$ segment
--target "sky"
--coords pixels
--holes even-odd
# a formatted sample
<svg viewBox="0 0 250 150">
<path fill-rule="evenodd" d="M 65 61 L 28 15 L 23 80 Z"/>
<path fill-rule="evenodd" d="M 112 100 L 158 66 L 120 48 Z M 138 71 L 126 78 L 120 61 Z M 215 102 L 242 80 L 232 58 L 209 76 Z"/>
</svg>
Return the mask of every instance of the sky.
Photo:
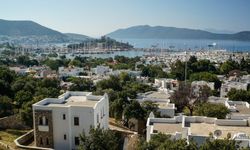
<svg viewBox="0 0 250 150">
<path fill-rule="evenodd" d="M 125 28 L 136 25 L 167 26 L 188 28 L 197 29 L 206 29 L 227 32 L 236 32 L 246 30 L 250 30 L 250 0 L 0 0 L 0 19 L 13 20 L 32 20 L 42 25 L 64 33 L 77 33 L 95 37 L 101 36 L 121 28 Z"/>
</svg>

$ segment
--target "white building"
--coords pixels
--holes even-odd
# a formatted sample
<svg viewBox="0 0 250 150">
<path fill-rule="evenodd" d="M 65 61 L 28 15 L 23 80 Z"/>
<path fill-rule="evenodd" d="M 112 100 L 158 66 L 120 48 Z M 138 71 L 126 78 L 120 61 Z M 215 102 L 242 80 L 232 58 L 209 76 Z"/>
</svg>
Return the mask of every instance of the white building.
<svg viewBox="0 0 250 150">
<path fill-rule="evenodd" d="M 70 66 L 67 68 L 63 67 L 59 67 L 58 71 L 59 75 L 59 77 L 67 77 L 71 76 L 76 77 L 77 76 L 84 71 L 83 68 L 76 67 Z"/>
<path fill-rule="evenodd" d="M 249 83 L 234 82 L 226 82 L 225 84 L 224 82 L 221 86 L 220 95 L 220 97 L 226 97 L 228 92 L 233 88 L 237 89 L 238 90 L 242 89 L 243 90 L 247 90 L 248 84 Z"/>
<path fill-rule="evenodd" d="M 214 90 L 214 82 L 200 81 L 193 81 L 191 84 L 192 87 L 196 87 L 199 86 L 197 87 L 202 86 L 206 86 L 210 88 L 212 90 Z"/>
<path fill-rule="evenodd" d="M 147 121 L 147 131 L 146 140 L 149 141 L 153 135 L 159 133 L 163 133 L 171 135 L 171 139 L 182 139 L 193 140 L 199 145 L 203 144 L 209 137 L 211 133 L 215 139 L 222 139 L 226 138 L 230 134 L 233 140 L 240 141 L 240 147 L 250 147 L 250 137 L 249 139 L 250 133 L 249 120 L 231 120 L 212 118 L 201 116 L 176 116 L 173 118 L 156 118 L 151 114 Z"/>
<path fill-rule="evenodd" d="M 33 104 L 34 130 L 34 137 L 36 146 L 41 147 L 52 148 L 58 150 L 63 150 L 76 149 L 79 144 L 79 135 L 83 133 L 83 131 L 88 134 L 91 126 L 94 127 L 100 126 L 101 128 L 108 129 L 109 110 L 108 97 L 106 93 L 104 96 L 95 96 L 90 93 L 86 92 L 67 92 L 57 98 L 47 98 L 38 102 Z"/>
<path fill-rule="evenodd" d="M 142 103 L 146 101 L 150 101 L 153 102 L 158 105 L 158 112 L 160 112 L 160 115 L 163 116 L 170 117 L 174 117 L 176 108 L 174 103 L 170 103 L 170 98 L 169 100 L 170 95 L 164 92 L 158 92 L 152 91 L 150 92 L 138 94 L 137 98 L 136 100 L 140 103 Z"/>
<path fill-rule="evenodd" d="M 112 70 L 108 67 L 110 66 L 105 66 L 99 65 L 95 68 L 94 69 L 94 73 L 97 75 L 105 75 Z"/>
<path fill-rule="evenodd" d="M 228 118 L 235 120 L 249 119 L 250 121 L 250 104 L 248 102 L 240 101 L 225 101 L 225 105 L 230 111 L 230 115 L 229 113 Z"/>
<path fill-rule="evenodd" d="M 178 81 L 174 79 L 158 78 L 160 79 L 155 79 L 155 81 L 154 85 L 157 87 L 170 90 L 174 90 L 177 89 L 178 85 Z"/>
</svg>

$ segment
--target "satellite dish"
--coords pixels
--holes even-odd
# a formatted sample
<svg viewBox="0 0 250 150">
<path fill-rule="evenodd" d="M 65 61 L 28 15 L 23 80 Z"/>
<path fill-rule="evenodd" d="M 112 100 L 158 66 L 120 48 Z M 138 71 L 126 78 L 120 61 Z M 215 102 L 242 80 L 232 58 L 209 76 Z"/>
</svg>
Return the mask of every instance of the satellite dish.
<svg viewBox="0 0 250 150">
<path fill-rule="evenodd" d="M 214 136 L 217 138 L 221 136 L 222 135 L 222 131 L 220 130 L 215 130 L 214 132 Z"/>
</svg>

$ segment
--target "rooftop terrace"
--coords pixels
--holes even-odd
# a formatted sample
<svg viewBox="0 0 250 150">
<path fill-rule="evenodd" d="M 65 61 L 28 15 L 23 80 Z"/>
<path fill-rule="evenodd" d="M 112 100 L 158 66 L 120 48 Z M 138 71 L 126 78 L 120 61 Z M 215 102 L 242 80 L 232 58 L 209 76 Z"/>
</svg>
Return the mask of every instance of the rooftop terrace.
<svg viewBox="0 0 250 150">
<path fill-rule="evenodd" d="M 167 123 L 169 124 L 163 123 L 154 123 L 154 127 L 153 130 L 158 132 L 158 133 L 162 132 L 161 133 L 173 134 L 177 132 L 182 132 L 182 124 L 180 123 Z"/>
<path fill-rule="evenodd" d="M 201 123 L 191 123 L 190 126 L 190 130 L 193 136 L 194 135 L 205 136 L 209 136 L 209 133 L 214 133 L 215 130 L 220 130 L 222 131 L 222 135 L 218 138 L 226 138 L 228 133 L 229 133 L 233 136 L 235 134 L 240 133 L 244 133 L 248 135 L 248 136 L 250 135 L 250 131 L 249 127 L 241 126 L 219 126 L 215 124 Z"/>
<path fill-rule="evenodd" d="M 91 94 L 93 93 L 87 92 L 72 92 L 68 91 L 57 98 L 47 98 L 36 103 L 32 106 L 52 107 L 63 107 L 76 106 L 93 107 L 104 97 L 102 96 L 95 96 Z"/>
</svg>

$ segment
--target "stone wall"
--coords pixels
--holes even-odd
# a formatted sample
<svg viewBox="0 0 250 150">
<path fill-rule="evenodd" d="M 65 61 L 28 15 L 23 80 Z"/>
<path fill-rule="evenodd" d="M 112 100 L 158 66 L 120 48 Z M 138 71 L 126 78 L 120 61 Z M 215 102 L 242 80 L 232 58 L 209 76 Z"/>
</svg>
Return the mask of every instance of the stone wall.
<svg viewBox="0 0 250 150">
<path fill-rule="evenodd" d="M 36 146 L 41 147 L 49 148 L 53 148 L 54 147 L 53 136 L 53 132 L 52 115 L 52 111 L 50 110 L 35 110 L 35 114 L 34 119 L 35 119 L 34 123 L 35 123 L 34 129 L 35 133 L 35 138 L 34 136 Z M 49 130 L 47 131 L 39 131 L 39 119 L 45 116 L 48 120 L 48 125 L 47 125 Z M 47 141 L 48 139 L 48 143 Z"/>
<path fill-rule="evenodd" d="M 25 145 L 31 140 L 33 140 L 34 136 L 34 131 L 32 130 L 27 133 L 19 137 L 14 141 L 17 147 L 20 148 L 24 149 L 39 150 L 53 150 L 49 148 L 35 147 L 37 146 L 31 146 Z"/>
<path fill-rule="evenodd" d="M 30 127 L 26 126 L 24 122 L 22 122 L 18 115 L 11 115 L 13 116 L 3 117 L 5 118 L 0 118 L 0 129 L 30 129 Z"/>
</svg>

